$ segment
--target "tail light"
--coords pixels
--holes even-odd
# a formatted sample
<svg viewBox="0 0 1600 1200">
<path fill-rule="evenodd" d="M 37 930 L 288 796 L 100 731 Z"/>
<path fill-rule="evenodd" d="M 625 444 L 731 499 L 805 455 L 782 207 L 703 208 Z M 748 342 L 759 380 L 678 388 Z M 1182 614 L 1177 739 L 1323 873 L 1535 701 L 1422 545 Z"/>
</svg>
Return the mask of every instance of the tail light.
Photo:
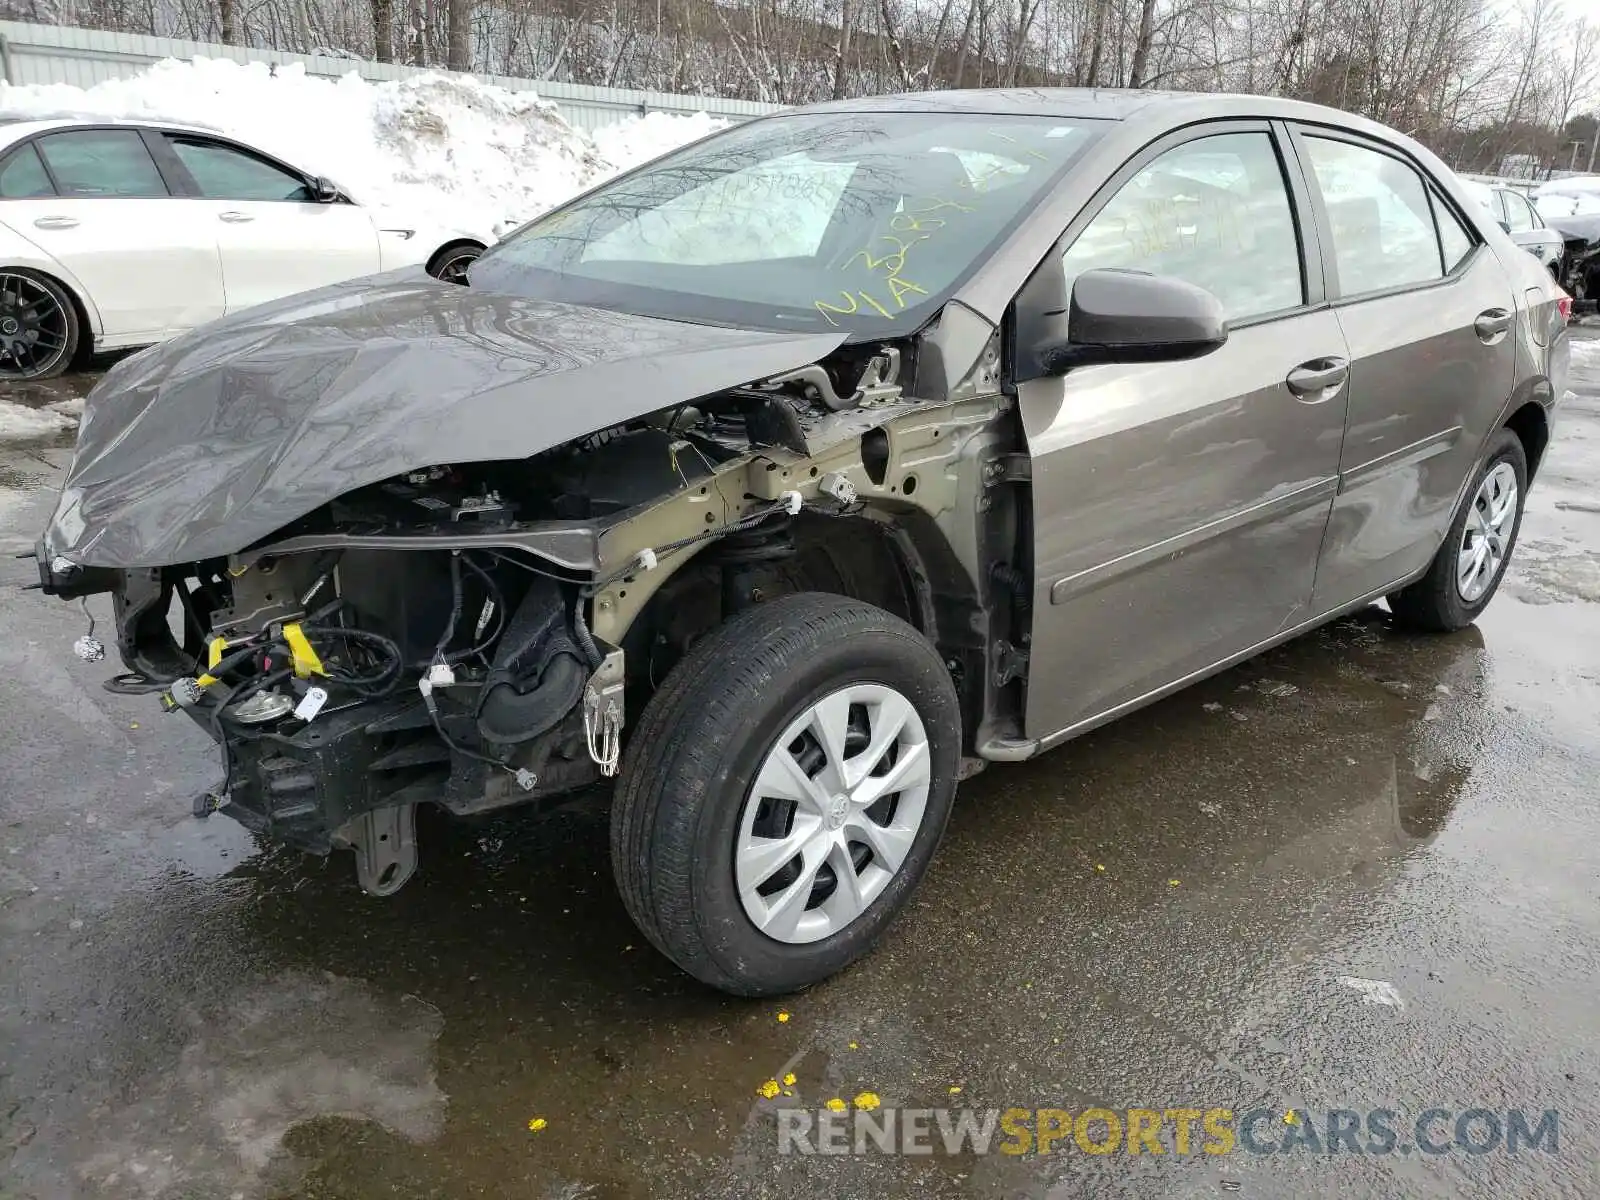
<svg viewBox="0 0 1600 1200">
<path fill-rule="evenodd" d="M 1572 314 L 1573 300 L 1571 296 L 1563 292 L 1556 299 L 1557 309 L 1564 324 L 1570 322 Z"/>
</svg>

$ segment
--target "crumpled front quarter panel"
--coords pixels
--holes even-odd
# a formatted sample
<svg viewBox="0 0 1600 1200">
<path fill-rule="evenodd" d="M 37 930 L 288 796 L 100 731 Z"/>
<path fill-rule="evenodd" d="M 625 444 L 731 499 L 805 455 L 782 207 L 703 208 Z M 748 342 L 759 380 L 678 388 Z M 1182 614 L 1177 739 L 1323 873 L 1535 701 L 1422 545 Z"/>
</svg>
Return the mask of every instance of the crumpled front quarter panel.
<svg viewBox="0 0 1600 1200">
<path fill-rule="evenodd" d="M 72 466 L 45 539 L 47 551 L 93 567 L 156 566 L 227 555 L 242 550 L 343 493 L 433 464 L 522 459 L 599 429 L 814 361 L 839 346 L 843 335 L 769 333 L 689 324 L 461 288 L 407 272 L 324 288 L 225 318 L 125 361 L 112 370 L 89 397 Z"/>
</svg>

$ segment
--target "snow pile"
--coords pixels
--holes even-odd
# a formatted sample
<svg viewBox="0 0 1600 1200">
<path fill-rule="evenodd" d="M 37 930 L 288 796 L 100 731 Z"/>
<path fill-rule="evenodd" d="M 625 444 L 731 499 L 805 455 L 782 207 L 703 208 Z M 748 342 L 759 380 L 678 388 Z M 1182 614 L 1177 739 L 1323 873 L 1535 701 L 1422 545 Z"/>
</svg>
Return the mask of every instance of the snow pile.
<svg viewBox="0 0 1600 1200">
<path fill-rule="evenodd" d="M 1549 182 L 1534 190 L 1533 199 L 1541 215 L 1547 218 L 1574 215 L 1592 215 L 1600 213 L 1600 176 L 1578 176 Z"/>
<path fill-rule="evenodd" d="M 1586 216 L 1600 214 L 1600 192 L 1586 192 L 1573 193 L 1551 192 L 1535 197 L 1535 205 L 1541 215 L 1546 218 L 1565 216 L 1582 215 Z"/>
<path fill-rule="evenodd" d="M 1571 367 L 1575 371 L 1581 371 L 1592 379 L 1600 376 L 1600 341 L 1589 339 L 1569 338 Z"/>
<path fill-rule="evenodd" d="M 435 74 L 373 84 L 352 73 L 336 81 L 307 75 L 301 65 L 240 64 L 231 60 L 197 59 L 185 62 L 167 60 L 134 77 L 104 82 L 86 90 L 68 85 L 0 85 L 0 113 L 21 116 L 83 115 L 165 121 L 214 129 L 337 182 L 363 204 L 482 236 L 498 233 L 553 206 L 600 179 L 701 136 L 721 124 L 704 114 L 683 117 L 654 113 L 602 129 L 592 138 L 568 125 L 551 102 L 463 77 Z"/>
<path fill-rule="evenodd" d="M 8 443 L 48 440 L 76 428 L 82 409 L 81 401 L 74 409 L 67 406 L 72 402 L 62 402 L 37 408 L 0 399 L 0 439 Z"/>
<path fill-rule="evenodd" d="M 619 172 L 660 156 L 689 141 L 696 140 L 726 126 L 728 121 L 704 113 L 682 116 L 659 112 L 654 112 L 599 128 L 591 137 L 599 153 L 611 166 L 611 172 Z"/>
</svg>

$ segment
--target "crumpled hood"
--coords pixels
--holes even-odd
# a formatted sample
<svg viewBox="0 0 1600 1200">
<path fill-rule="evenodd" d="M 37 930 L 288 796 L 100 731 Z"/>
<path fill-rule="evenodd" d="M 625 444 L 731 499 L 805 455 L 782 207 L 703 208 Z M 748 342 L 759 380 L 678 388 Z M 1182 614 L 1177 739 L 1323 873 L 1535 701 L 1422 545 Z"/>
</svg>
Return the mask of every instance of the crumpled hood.
<svg viewBox="0 0 1600 1200">
<path fill-rule="evenodd" d="M 524 458 L 602 428 L 818 360 L 842 344 L 843 334 L 786 334 L 694 325 L 464 288 L 408 271 L 340 284 L 247 310 L 125 360 L 111 370 L 89 396 L 73 461 L 45 538 L 46 551 L 88 566 L 146 568 L 237 553 L 345 492 L 429 465 Z"/>
</svg>

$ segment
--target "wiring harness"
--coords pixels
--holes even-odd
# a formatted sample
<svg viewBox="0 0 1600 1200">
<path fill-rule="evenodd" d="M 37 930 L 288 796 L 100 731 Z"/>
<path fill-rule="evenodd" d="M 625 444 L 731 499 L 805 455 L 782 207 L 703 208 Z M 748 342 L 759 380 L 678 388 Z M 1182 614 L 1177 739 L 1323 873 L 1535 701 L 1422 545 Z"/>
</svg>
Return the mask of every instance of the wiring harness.
<svg viewBox="0 0 1600 1200">
<path fill-rule="evenodd" d="M 531 772 L 458 743 L 444 727 L 433 691 L 455 684 L 454 667 L 475 659 L 488 666 L 487 653 L 505 628 L 507 604 L 499 582 L 466 550 L 451 553 L 451 610 L 430 660 L 408 662 L 396 641 L 376 632 L 352 627 L 342 619 L 346 601 L 338 598 L 297 621 L 283 622 L 242 638 L 214 637 L 209 645 L 206 669 L 195 677 L 175 680 L 159 698 L 167 710 L 189 709 L 203 715 L 215 739 L 222 742 L 222 724 L 229 721 L 237 736 L 248 737 L 245 704 L 254 697 L 273 691 L 293 678 L 314 682 L 293 712 L 304 720 L 314 719 L 334 688 L 343 693 L 338 709 L 395 695 L 408 673 L 419 672 L 417 686 L 439 738 L 455 753 L 508 772 L 527 791 L 535 782 Z M 465 608 L 464 568 L 481 582 L 486 599 L 466 646 L 452 650 Z M 232 756 L 220 793 L 225 795 L 232 780 Z"/>
</svg>

